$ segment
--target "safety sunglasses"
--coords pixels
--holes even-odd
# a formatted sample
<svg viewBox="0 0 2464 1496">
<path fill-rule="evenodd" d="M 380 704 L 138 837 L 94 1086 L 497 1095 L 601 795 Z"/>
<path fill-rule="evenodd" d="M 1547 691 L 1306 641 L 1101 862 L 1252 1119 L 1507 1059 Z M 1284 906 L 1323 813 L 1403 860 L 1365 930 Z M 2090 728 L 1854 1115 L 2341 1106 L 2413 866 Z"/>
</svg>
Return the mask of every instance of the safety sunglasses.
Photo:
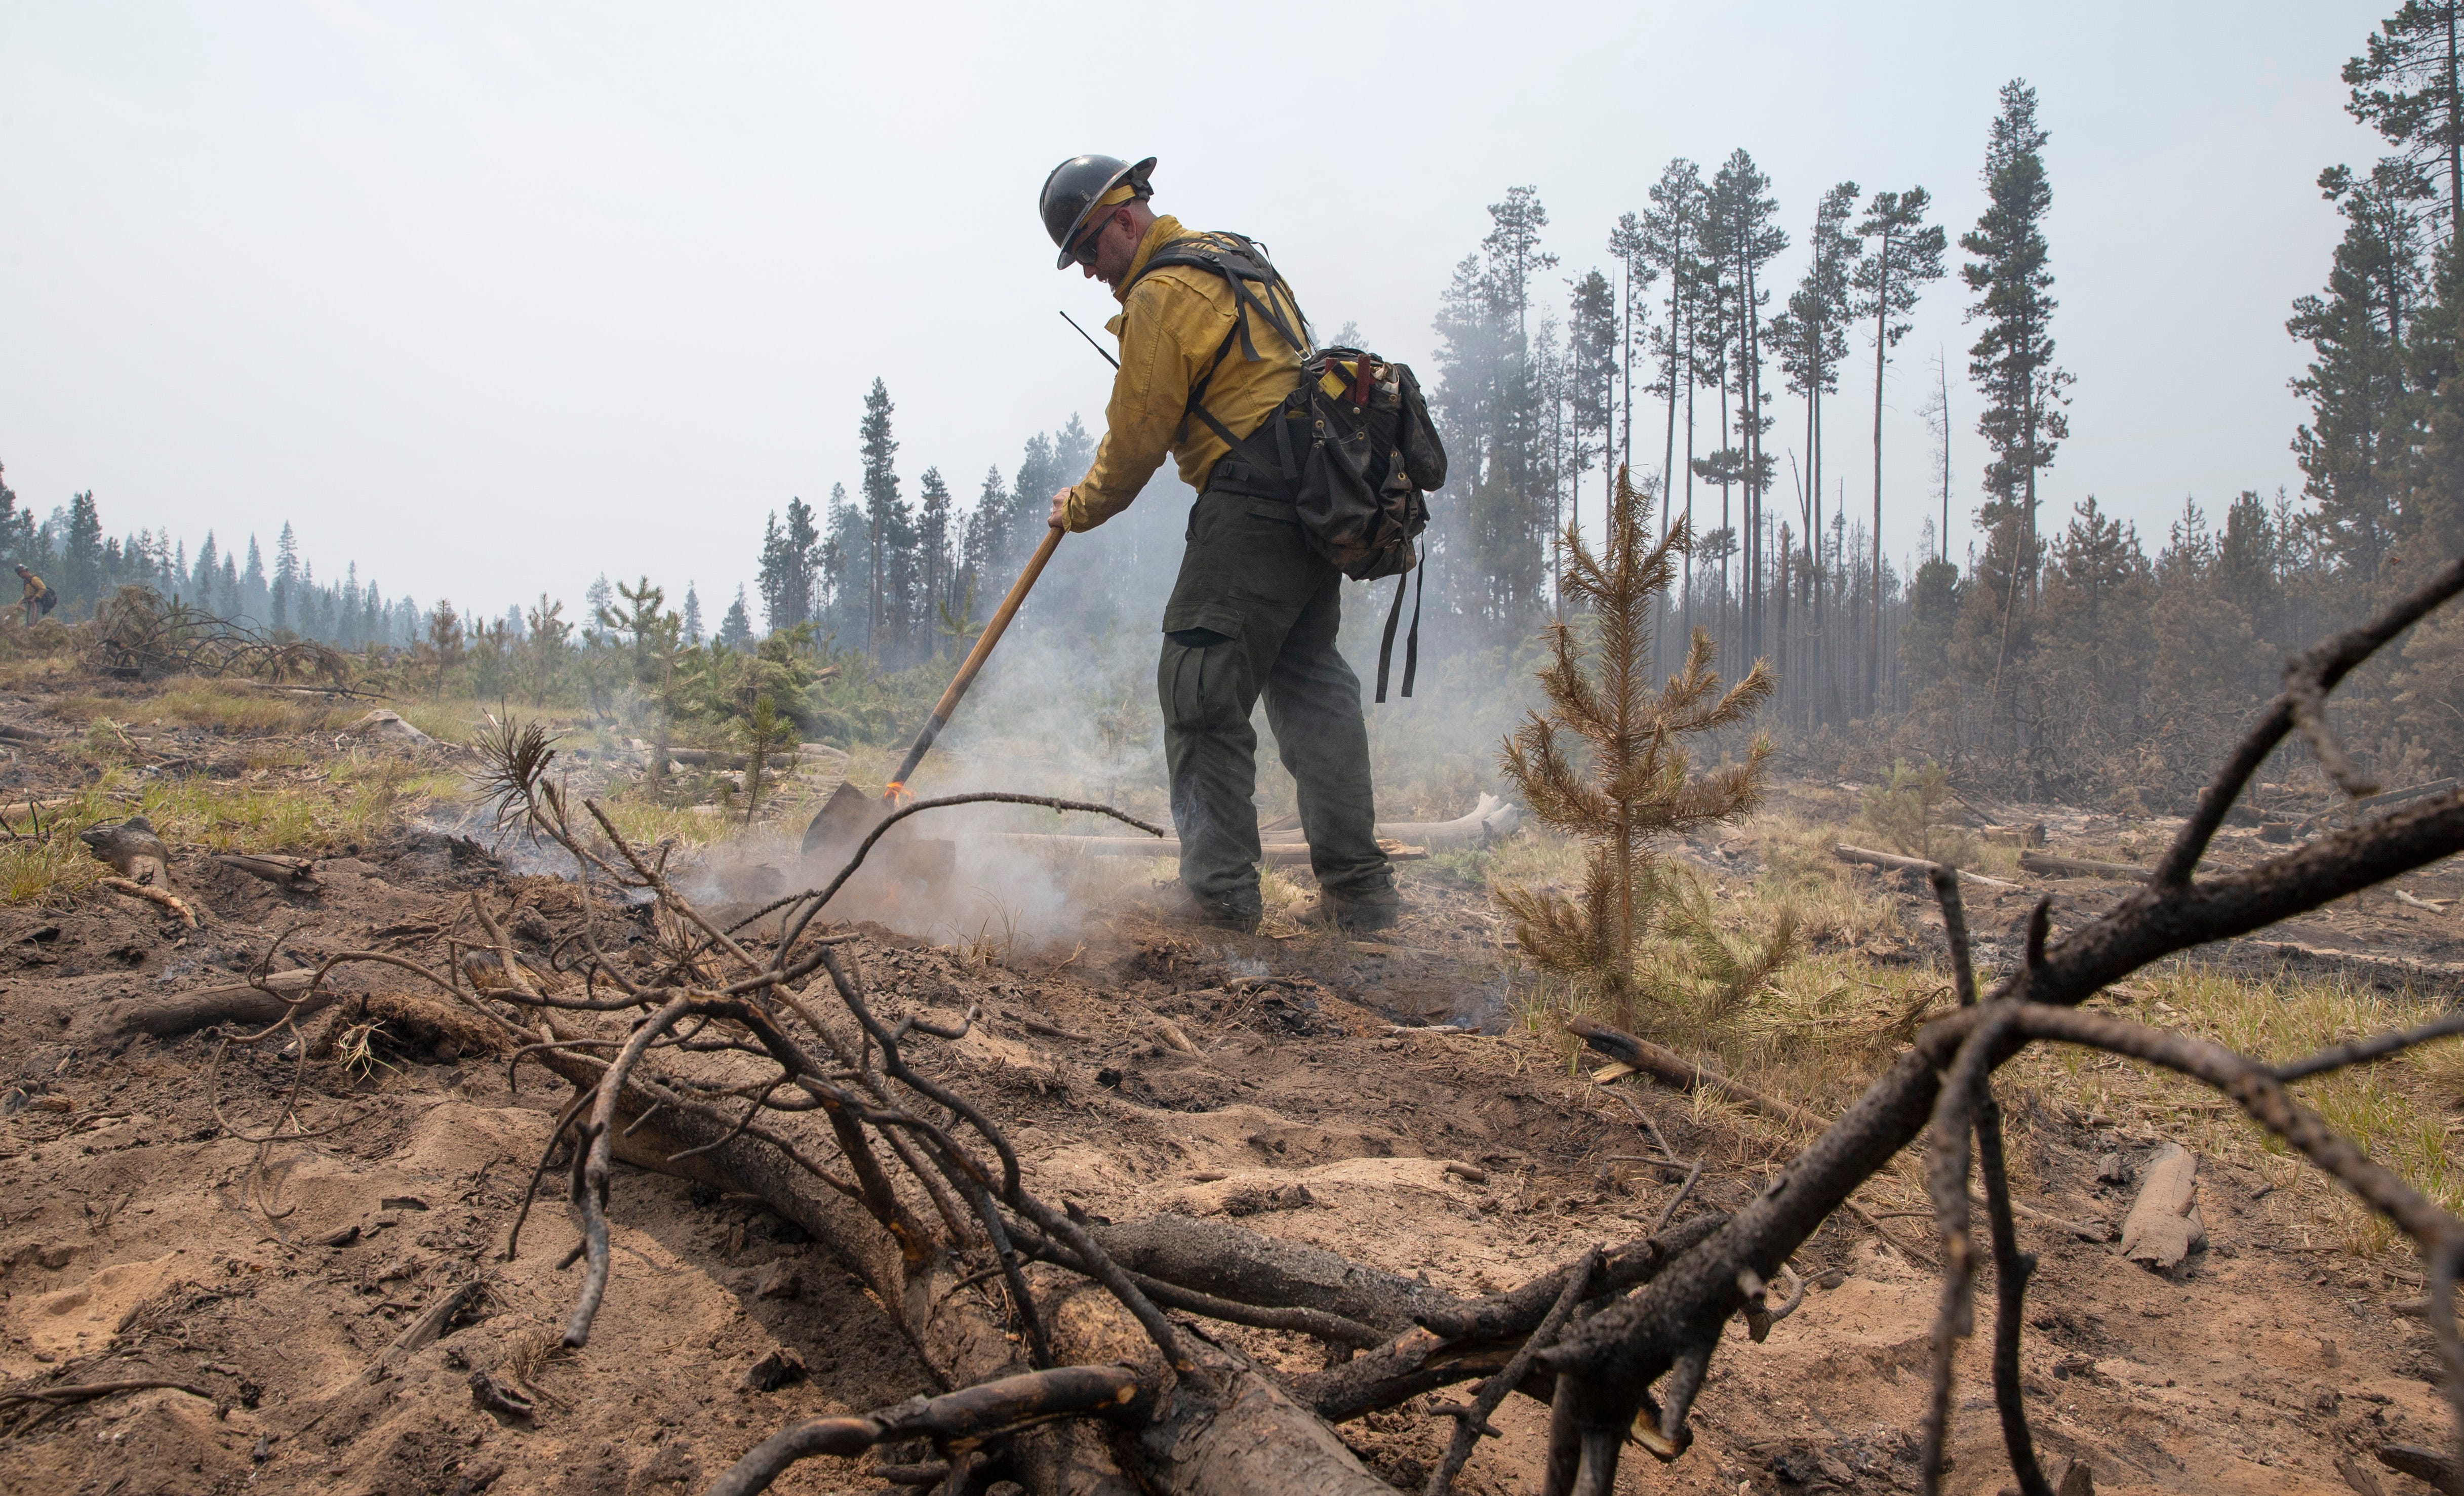
<svg viewBox="0 0 2464 1496">
<path fill-rule="evenodd" d="M 1083 232 L 1071 250 L 1072 262 L 1082 266 L 1092 266 L 1095 258 L 1095 246 L 1111 221 L 1111 212 L 1107 210 Z"/>
</svg>

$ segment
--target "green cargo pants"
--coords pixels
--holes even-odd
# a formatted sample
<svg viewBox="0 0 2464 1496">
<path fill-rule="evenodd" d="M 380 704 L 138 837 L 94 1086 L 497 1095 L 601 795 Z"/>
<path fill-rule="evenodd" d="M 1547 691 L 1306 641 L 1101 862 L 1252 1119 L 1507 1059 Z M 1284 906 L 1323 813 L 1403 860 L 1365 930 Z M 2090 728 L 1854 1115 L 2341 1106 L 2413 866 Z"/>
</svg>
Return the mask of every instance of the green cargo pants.
<svg viewBox="0 0 2464 1496">
<path fill-rule="evenodd" d="M 1392 869 L 1375 841 L 1370 759 L 1357 679 L 1336 648 L 1342 574 L 1309 548 L 1290 503 L 1209 489 L 1192 507 L 1180 571 L 1165 612 L 1157 680 L 1182 882 L 1203 904 L 1253 913 L 1260 908 L 1253 710 L 1262 693 L 1283 763 L 1297 781 L 1299 811 L 1316 879 L 1325 892 L 1358 903 L 1393 899 Z"/>
</svg>

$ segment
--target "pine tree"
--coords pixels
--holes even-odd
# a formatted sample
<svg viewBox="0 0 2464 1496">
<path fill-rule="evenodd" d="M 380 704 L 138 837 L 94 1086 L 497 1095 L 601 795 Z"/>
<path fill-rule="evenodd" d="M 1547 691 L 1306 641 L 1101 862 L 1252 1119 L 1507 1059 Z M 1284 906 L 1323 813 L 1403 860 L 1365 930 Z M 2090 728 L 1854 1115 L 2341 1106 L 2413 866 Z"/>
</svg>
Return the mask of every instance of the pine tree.
<svg viewBox="0 0 2464 1496">
<path fill-rule="evenodd" d="M 277 539 L 276 561 L 271 602 L 272 625 L 277 632 L 290 627 L 292 603 L 297 588 L 300 571 L 297 543 L 292 525 L 286 519 Z"/>
<path fill-rule="evenodd" d="M 1630 211 L 1621 214 L 1609 239 L 1609 250 L 1618 260 L 1622 271 L 1618 311 L 1622 324 L 1619 331 L 1618 383 L 1621 395 L 1617 465 L 1631 470 L 1633 457 L 1635 375 L 1638 357 L 1650 351 L 1648 319 L 1653 303 L 1652 291 L 1662 272 L 1656 258 L 1643 217 Z M 1662 529 L 1666 511 L 1663 479 Z M 1639 323 L 1643 337 L 1638 340 Z"/>
<path fill-rule="evenodd" d="M 1690 314 L 1701 283 L 1700 242 L 1705 195 L 1697 165 L 1680 157 L 1670 162 L 1649 192 L 1651 207 L 1639 216 L 1640 253 L 1647 263 L 1669 280 L 1664 319 L 1648 339 L 1661 371 L 1651 390 L 1666 403 L 1660 534 L 1668 534 L 1680 473 L 1684 487 L 1683 519 L 1692 525 L 1693 393 L 1698 384 L 1692 364 Z M 1676 435 L 1682 392 L 1686 425 L 1685 467 L 1678 468 Z M 1688 552 L 1685 589 L 1688 616 L 1682 633 L 1690 633 L 1692 557 Z M 1655 671 L 1662 667 L 1655 655 Z"/>
<path fill-rule="evenodd" d="M 461 659 L 465 638 L 461 618 L 449 600 L 441 598 L 428 618 L 427 640 L 436 672 L 436 693 L 443 694 L 448 673 Z"/>
<path fill-rule="evenodd" d="M 1555 532 L 1548 405 L 1529 324 L 1533 276 L 1557 263 L 1537 246 L 1548 218 L 1533 187 L 1516 187 L 1489 209 L 1493 227 L 1480 252 L 1462 260 L 1436 317 L 1441 375 L 1432 396 L 1432 410 L 1448 437 L 1453 476 L 1432 542 L 1432 553 L 1453 559 L 1437 572 L 1449 583 L 1448 607 L 1507 638 L 1518 637 L 1542 608 L 1548 583 L 1548 547 Z"/>
<path fill-rule="evenodd" d="M 598 627 L 613 634 L 629 636 L 637 682 L 648 688 L 657 684 L 653 656 L 665 597 L 664 589 L 652 584 L 645 575 L 634 584 L 616 584 L 616 594 L 624 603 L 623 608 L 603 605 L 596 608 L 594 617 Z"/>
<path fill-rule="evenodd" d="M 791 497 L 783 524 L 775 511 L 767 517 L 757 577 L 769 628 L 774 631 L 793 627 L 815 617 L 814 595 L 821 535 L 813 510 L 799 497 Z"/>
<path fill-rule="evenodd" d="M 1762 387 L 1762 310 L 1772 296 L 1762 281 L 1762 270 L 1789 247 L 1789 234 L 1775 221 L 1780 200 L 1770 196 L 1771 181 L 1744 150 L 1734 150 L 1710 184 L 1710 244 L 1727 279 L 1727 299 L 1735 303 L 1737 344 L 1737 477 L 1745 494 L 1745 572 L 1742 576 L 1742 628 L 1746 654 L 1762 654 L 1770 557 L 1764 554 L 1764 516 L 1775 464 L 1761 443 L 1771 428 L 1771 416 L 1763 412 L 1771 398 Z"/>
<path fill-rule="evenodd" d="M 1826 606 L 1821 546 L 1825 466 L 1822 420 L 1823 398 L 1837 388 L 1837 371 L 1847 353 L 1845 323 L 1853 314 L 1850 293 L 1863 245 L 1845 229 L 1859 189 L 1855 182 L 1843 182 L 1829 189 L 1820 200 L 1809 243 L 1809 264 L 1786 309 L 1771 319 L 1771 333 L 1791 390 L 1800 395 L 1806 406 L 1806 463 L 1801 518 L 1806 527 L 1813 635 L 1818 651 L 1813 669 L 1821 675 Z"/>
<path fill-rule="evenodd" d="M 1744 652 L 1758 655 L 1763 651 L 1765 557 L 1763 551 L 1764 506 L 1775 465 L 1762 447 L 1771 420 L 1765 412 L 1769 398 L 1763 388 L 1762 311 L 1770 297 L 1761 279 L 1763 269 L 1789 246 L 1788 234 L 1775 224 L 1777 201 L 1769 195 L 1770 182 L 1744 149 L 1737 149 L 1716 173 L 1710 189 L 1706 219 L 1706 247 L 1721 277 L 1722 298 L 1732 320 L 1737 430 L 1735 474 L 1744 495 L 1740 622 Z"/>
<path fill-rule="evenodd" d="M 1939 350 L 1933 362 L 1937 376 L 1934 387 L 1919 413 L 1926 422 L 1934 446 L 1933 471 L 1938 474 L 1935 496 L 1940 512 L 1940 524 L 1936 533 L 1936 558 L 1947 562 L 1949 538 L 1949 506 L 1952 485 L 1950 440 L 1950 409 L 1947 392 L 1947 361 Z"/>
<path fill-rule="evenodd" d="M 682 623 L 685 642 L 697 648 L 703 641 L 703 622 L 701 606 L 693 582 L 689 579 L 683 608 Z"/>
<path fill-rule="evenodd" d="M 62 572 L 65 583 L 60 590 L 80 605 L 89 605 L 99 599 L 102 575 L 102 535 L 98 507 L 91 489 L 72 496 L 61 544 Z M 200 604 L 209 603 L 210 599 L 200 597 Z"/>
<path fill-rule="evenodd" d="M 2422 392 L 2412 423 L 2416 435 L 2396 493 L 2394 525 L 2402 542 L 2415 554 L 2445 557 L 2464 554 L 2464 260 L 2451 245 L 2436 256 L 2430 304 L 2415 319 L 2406 361 L 2411 386 Z M 2464 643 L 2464 628 L 2442 625 L 2451 657 Z M 2416 702 L 2436 703 L 2454 692 L 2434 690 L 2415 697 Z"/>
<path fill-rule="evenodd" d="M 1488 207 L 1493 228 L 1481 244 L 1486 257 L 1481 295 L 1498 359 L 1491 376 L 1493 399 L 1489 413 L 1490 472 L 1485 491 L 1486 534 L 1501 583 L 1498 617 L 1510 632 L 1518 633 L 1537 612 L 1548 583 L 1543 564 L 1544 541 L 1554 534 L 1554 474 L 1549 472 L 1543 429 L 1544 396 L 1529 326 L 1534 275 L 1558 265 L 1558 256 L 1539 249 L 1541 232 L 1551 222 L 1533 186 L 1508 187 L 1504 201 Z"/>
<path fill-rule="evenodd" d="M 757 572 L 757 584 L 759 588 L 765 618 L 772 628 L 787 627 L 792 621 L 788 616 L 791 563 L 787 542 L 775 509 L 766 516 Z"/>
<path fill-rule="evenodd" d="M 1714 642 L 1726 641 L 1731 590 L 1727 567 L 1736 548 L 1731 506 L 1740 454 L 1730 447 L 1728 393 L 1735 342 L 1733 309 L 1727 297 L 1720 260 L 1709 253 L 1708 194 L 1705 190 L 1705 254 L 1696 262 L 1687 329 L 1691 345 L 1687 360 L 1695 381 L 1688 394 L 1688 451 L 1695 450 L 1694 393 L 1716 390 L 1717 445 L 1707 456 L 1689 458 L 1688 473 L 1720 487 L 1720 525 L 1706 529 L 1689 514 L 1688 533 L 1696 539 L 1686 557 L 1686 607 L 1683 625 L 1690 633 L 1696 609 L 1694 592 L 1698 585 L 1711 587 Z"/>
<path fill-rule="evenodd" d="M 1011 497 L 999 467 L 988 466 L 977 502 L 966 517 L 959 559 L 959 589 L 968 590 L 996 569 L 997 560 L 1009 554 L 1004 540 Z"/>
<path fill-rule="evenodd" d="M 916 644 L 923 647 L 917 652 L 939 653 L 937 632 L 933 627 L 939 611 L 955 600 L 954 508 L 951 491 L 936 467 L 927 469 L 919 480 L 921 501 L 916 542 L 918 583 Z"/>
<path fill-rule="evenodd" d="M 1920 186 L 1903 192 L 1881 191 L 1875 193 L 1856 232 L 1872 243 L 1872 252 L 1857 268 L 1855 283 L 1862 297 L 1857 311 L 1873 319 L 1875 371 L 1872 564 L 1877 579 L 1882 574 L 1882 422 L 1889 351 L 1913 325 L 1903 319 L 1914 309 L 1925 286 L 1943 276 L 1946 235 L 1943 227 L 1923 222 L 1931 201 Z M 1877 704 L 1881 664 L 1881 594 L 1877 588 L 1869 617 L 1864 709 L 1870 714 Z"/>
<path fill-rule="evenodd" d="M 1488 206 L 1493 230 L 1482 243 L 1497 283 L 1496 297 L 1514 314 L 1517 339 L 1528 341 L 1528 313 L 1530 302 L 1530 279 L 1536 273 L 1556 267 L 1558 256 L 1540 251 L 1540 231 L 1549 225 L 1549 217 L 1534 186 L 1508 187 L 1505 202 Z"/>
<path fill-rule="evenodd" d="M 1970 350 L 1969 370 L 1989 402 L 1977 428 L 1996 455 L 1985 473 L 1988 500 L 1978 517 L 2032 596 L 2036 554 L 2037 474 L 2052 462 L 2057 442 L 2068 434 L 2062 407 L 2072 377 L 2056 366 L 2049 319 L 2056 307 L 2042 222 L 2052 201 L 2041 151 L 2050 135 L 2037 123 L 2037 93 L 2019 78 L 2000 90 L 2001 109 L 1991 128 L 1984 177 L 1990 205 L 1959 246 L 1975 259 L 1962 265 L 1963 280 L 1978 297 L 1969 313 L 1985 330 Z"/>
<path fill-rule="evenodd" d="M 2297 431 L 2293 448 L 2332 550 L 2353 573 L 2365 581 L 2376 578 L 2394 535 L 2392 478 L 2409 435 L 2414 403 L 2407 367 L 2407 347 L 2426 295 L 2421 269 L 2423 229 L 2417 178 L 2402 163 L 2383 165 L 2365 179 L 2341 165 L 2321 173 L 2321 195 L 2336 204 L 2346 224 L 2323 294 L 2298 298 L 2286 330 L 2313 347 L 2311 363 L 2291 387 L 2312 404 L 2312 418 Z"/>
<path fill-rule="evenodd" d="M 1551 707 L 1531 714 L 1504 747 L 1502 765 L 1537 819 L 1590 845 L 1586 878 L 1579 900 L 1546 890 L 1501 885 L 1497 896 L 1516 921 L 1517 940 L 1540 966 L 1597 989 L 1620 1024 L 1633 1025 L 1639 982 L 1634 954 L 1656 902 L 1661 880 L 1647 850 L 1652 840 L 1732 818 L 1755 804 L 1770 743 L 1758 737 L 1742 762 L 1705 775 L 1692 772 L 1683 738 L 1745 720 L 1770 693 L 1772 680 L 1762 665 L 1723 693 L 1708 633 L 1696 631 L 1683 671 L 1656 692 L 1650 687 L 1651 621 L 1689 537 L 1681 523 L 1655 544 L 1647 542 L 1645 502 L 1622 474 L 1609 504 L 1602 550 L 1595 554 L 1577 532 L 1567 534 L 1561 587 L 1578 603 L 1575 622 L 1549 626 L 1550 660 L 1539 675 Z"/>
<path fill-rule="evenodd" d="M 740 583 L 735 598 L 724 614 L 715 642 L 719 649 L 737 651 L 749 651 L 753 646 L 753 633 L 745 588 Z"/>
<path fill-rule="evenodd" d="M 1618 294 L 1600 272 L 1593 269 L 1573 284 L 1571 295 L 1565 381 L 1569 408 L 1569 454 L 1570 489 L 1574 495 L 1571 523 L 1580 528 L 1580 477 L 1595 460 L 1613 478 L 1614 464 L 1610 457 L 1620 363 Z"/>
<path fill-rule="evenodd" d="M 898 445 L 892 434 L 891 416 L 894 410 L 883 381 L 877 377 L 866 397 L 859 430 L 863 467 L 862 493 L 872 564 L 869 568 L 868 652 L 879 661 L 886 642 L 887 607 L 886 583 L 892 565 L 888 547 L 894 537 L 900 506 L 894 459 Z"/>
<path fill-rule="evenodd" d="M 849 501 L 843 484 L 833 484 L 819 544 L 817 569 L 823 581 L 825 632 L 836 637 L 852 638 L 863 632 L 868 623 L 872 548 L 862 510 Z"/>
<path fill-rule="evenodd" d="M 269 597 L 267 578 L 257 539 L 252 533 L 249 542 L 247 566 L 241 577 L 241 613 L 256 617 L 265 616 Z"/>
<path fill-rule="evenodd" d="M 2464 87 L 2459 87 L 2458 0 L 2409 0 L 2367 39 L 2365 55 L 2346 61 L 2342 77 L 2350 90 L 2348 113 L 2407 152 L 2403 159 L 2417 168 L 2440 168 L 2448 181 L 2444 214 L 2451 236 L 2464 218 Z"/>
</svg>

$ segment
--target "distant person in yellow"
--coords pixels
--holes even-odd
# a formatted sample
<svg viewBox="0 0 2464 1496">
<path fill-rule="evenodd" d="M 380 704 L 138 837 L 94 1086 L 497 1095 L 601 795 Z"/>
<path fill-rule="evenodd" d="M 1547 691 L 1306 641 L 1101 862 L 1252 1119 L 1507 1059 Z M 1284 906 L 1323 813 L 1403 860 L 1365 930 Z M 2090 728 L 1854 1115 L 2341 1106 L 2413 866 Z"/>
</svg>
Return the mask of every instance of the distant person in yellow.
<svg viewBox="0 0 2464 1496">
<path fill-rule="evenodd" d="M 21 599 L 25 613 L 25 622 L 29 628 L 33 627 L 41 616 L 48 613 L 57 604 L 57 594 L 45 581 L 22 563 L 13 568 L 25 586 Z"/>
</svg>

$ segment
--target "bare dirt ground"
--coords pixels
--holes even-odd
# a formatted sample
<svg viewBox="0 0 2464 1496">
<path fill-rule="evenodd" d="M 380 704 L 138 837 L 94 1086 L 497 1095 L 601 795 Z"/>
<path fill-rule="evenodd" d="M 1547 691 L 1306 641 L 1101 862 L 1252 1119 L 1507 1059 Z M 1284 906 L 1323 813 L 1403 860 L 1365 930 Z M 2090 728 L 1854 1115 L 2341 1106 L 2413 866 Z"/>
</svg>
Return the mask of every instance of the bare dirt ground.
<svg viewBox="0 0 2464 1496">
<path fill-rule="evenodd" d="M 542 959 L 581 909 L 571 884 L 514 873 L 479 846 L 397 824 L 317 864 L 321 892 L 284 891 L 174 845 L 173 878 L 206 916 L 190 931 L 153 907 L 99 892 L 0 911 L 0 1378 L 11 1393 L 131 1378 L 184 1384 L 0 1413 L 0 1488 L 10 1492 L 697 1492 L 753 1443 L 803 1414 L 879 1407 L 931 1383 L 853 1277 L 759 1202 L 635 1170 L 619 1171 L 613 1286 L 587 1350 L 551 1351 L 578 1276 L 555 1176 L 507 1261 L 508 1236 L 567 1087 L 531 1065 L 511 1075 L 487 1032 L 397 1016 L 354 1065 L 355 1000 L 310 1021 L 306 1060 L 198 1033 L 103 1038 L 135 1004 L 238 980 L 287 932 L 276 971 L 357 948 L 436 960 L 474 890 L 520 903 L 516 937 Z M 1745 1201 L 1795 1145 L 1749 1118 L 1633 1082 L 1595 1085 L 1560 1037 L 1514 1022 L 1498 925 L 1480 891 L 1426 867 L 1405 869 L 1411 917 L 1378 940 L 1209 936 L 1158 924 L 1124 901 L 1061 947 L 957 950 L 868 926 L 852 950 L 890 1013 L 981 1011 L 967 1038 L 924 1048 L 930 1073 L 966 1088 L 1018 1140 L 1037 1191 L 1107 1218 L 1220 1215 L 1468 1293 L 1508 1287 L 1598 1244 L 1647 1235 L 1693 1158 L 1707 1165 L 1684 1210 Z M 2105 1492 L 2426 1492 L 2370 1458 L 2382 1441 L 2439 1445 L 2447 1436 L 2427 1330 L 2390 1306 L 2421 1290 L 2409 1255 L 2358 1256 L 2319 1226 L 2312 1198 L 2238 1162 L 2209 1160 L 2200 1178 L 2209 1246 L 2163 1276 L 2036 1218 L 2021 1221 L 2022 1245 L 2039 1253 L 2024 1374 L 2051 1470 L 2082 1461 Z M 1620 1490 L 1737 1493 L 1911 1489 L 1933 1274 L 1865 1222 L 1838 1217 L 1795 1260 L 1816 1290 L 1758 1347 L 1737 1323 L 1697 1413 L 1698 1444 L 1675 1465 L 1628 1463 Z M 2022 1201 L 2047 1218 L 2117 1222 L 2157 1133 L 2024 1087 L 2009 1094 Z M 2277 934 L 2320 951 L 2453 962 L 2458 920 L 2374 895 Z M 1452 1427 L 1416 1404 L 1342 1427 L 1373 1469 L 1417 1489 Z M 1982 1344 L 1967 1349 L 1950 1488 L 1992 1494 L 2010 1481 L 1986 1388 Z M 1546 1410 L 1513 1399 L 1459 1488 L 1517 1493 L 1535 1485 Z M 81 771 L 41 744 L 17 741 L 11 799 L 74 788 Z M 1907 935 L 1866 954 L 1921 969 L 1939 947 L 1939 925 L 1910 891 L 1900 897 Z M 1271 1366 L 1314 1370 L 1325 1353 L 1304 1337 L 1214 1326 Z M 801 1492 L 882 1490 L 858 1464 L 810 1460 L 777 1487 Z M 429 1345 L 387 1350 L 428 1309 L 473 1279 L 485 1287 Z M 201 732 L 156 754 L 244 773 L 251 744 Z M 257 1145 L 297 1071 L 310 1140 Z M 1700 866 L 1750 880 L 1758 852 L 1713 838 L 1687 851 Z M 361 966 L 341 983 L 380 1017 L 399 985 Z M 1867 1195 L 1883 1231 L 1923 1251 L 1932 1229 Z M 2084 918 L 2122 886 L 2071 881 L 2062 919 Z M 537 1395 L 528 1416 L 482 1405 L 489 1376 Z M 0 721 L 46 730 L 43 697 L 0 701 Z M 2453 866 L 2405 885 L 2435 899 L 2464 892 Z M 1447 1019 L 1484 1021 L 1490 1034 L 1394 1034 Z M 1800 788 L 1797 809 L 1838 814 L 1838 791 Z M 2014 898 L 1979 912 L 1989 936 L 2024 912 Z M 803 1372 L 764 1389 L 784 1347 Z M 2247 941 L 2233 961 L 2286 959 Z"/>
</svg>

